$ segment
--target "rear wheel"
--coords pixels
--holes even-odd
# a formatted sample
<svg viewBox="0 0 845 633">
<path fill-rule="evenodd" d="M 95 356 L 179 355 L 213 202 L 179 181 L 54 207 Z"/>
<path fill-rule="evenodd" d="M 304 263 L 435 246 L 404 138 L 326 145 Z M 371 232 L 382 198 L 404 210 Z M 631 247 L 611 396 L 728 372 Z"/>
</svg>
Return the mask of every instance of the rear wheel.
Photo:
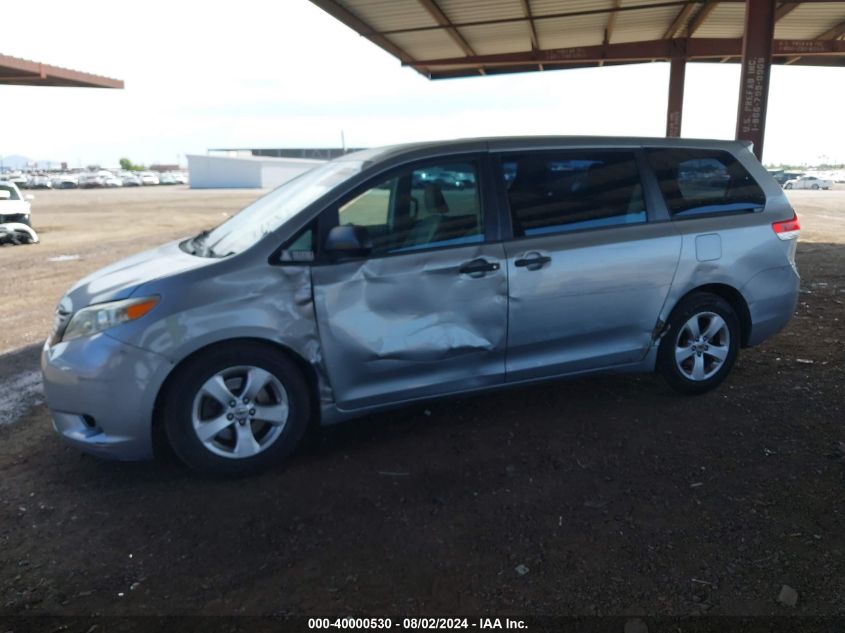
<svg viewBox="0 0 845 633">
<path fill-rule="evenodd" d="M 811 187 L 811 189 L 816 190 L 820 189 L 818 184 L 813 184 Z"/>
<path fill-rule="evenodd" d="M 790 183 L 788 183 L 784 185 L 784 189 L 792 189 L 793 187 L 794 186 Z"/>
<path fill-rule="evenodd" d="M 285 356 L 273 349 L 259 343 L 248 342 L 235 345 L 223 345 L 199 354 L 177 370 L 165 394 L 162 411 L 167 437 L 176 455 L 189 466 L 203 473 L 218 475 L 240 475 L 254 473 L 282 461 L 295 450 L 305 431 L 310 414 L 307 384 L 296 366 Z"/>
<path fill-rule="evenodd" d="M 703 393 L 717 387 L 730 372 L 738 353 L 740 338 L 739 320 L 731 305 L 721 297 L 708 293 L 694 293 L 677 306 L 669 320 L 668 327 L 658 350 L 658 368 L 671 387 L 682 393 L 692 394 Z"/>
</svg>

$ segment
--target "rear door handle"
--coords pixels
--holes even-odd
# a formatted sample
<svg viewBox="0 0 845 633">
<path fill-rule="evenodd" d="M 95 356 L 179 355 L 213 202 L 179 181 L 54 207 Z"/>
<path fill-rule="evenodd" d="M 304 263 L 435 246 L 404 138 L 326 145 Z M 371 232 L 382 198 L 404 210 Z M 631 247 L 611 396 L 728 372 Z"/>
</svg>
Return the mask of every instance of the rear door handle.
<svg viewBox="0 0 845 633">
<path fill-rule="evenodd" d="M 483 258 L 479 258 L 471 261 L 461 266 L 458 271 L 460 274 L 464 274 L 476 276 L 482 276 L 484 273 L 497 271 L 500 267 L 499 263 L 495 262 L 489 262 Z"/>
<path fill-rule="evenodd" d="M 551 257 L 542 255 L 538 253 L 528 253 L 525 258 L 516 259 L 513 264 L 517 267 L 525 267 L 531 270 L 538 270 L 551 261 Z"/>
</svg>

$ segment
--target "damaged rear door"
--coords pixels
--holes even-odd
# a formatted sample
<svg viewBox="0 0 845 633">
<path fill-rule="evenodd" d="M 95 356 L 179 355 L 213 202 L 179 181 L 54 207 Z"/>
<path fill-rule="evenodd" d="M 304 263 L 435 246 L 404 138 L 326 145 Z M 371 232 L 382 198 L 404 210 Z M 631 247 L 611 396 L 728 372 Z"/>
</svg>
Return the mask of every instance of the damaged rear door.
<svg viewBox="0 0 845 633">
<path fill-rule="evenodd" d="M 503 383 L 507 332 L 507 281 L 504 249 L 498 238 L 498 226 L 482 176 L 488 169 L 486 156 L 472 155 L 422 162 L 390 171 L 374 179 L 327 211 L 328 225 L 352 225 L 365 228 L 373 246 L 368 255 L 336 261 L 323 259 L 312 267 L 315 307 L 325 364 L 339 408 L 354 409 Z"/>
</svg>

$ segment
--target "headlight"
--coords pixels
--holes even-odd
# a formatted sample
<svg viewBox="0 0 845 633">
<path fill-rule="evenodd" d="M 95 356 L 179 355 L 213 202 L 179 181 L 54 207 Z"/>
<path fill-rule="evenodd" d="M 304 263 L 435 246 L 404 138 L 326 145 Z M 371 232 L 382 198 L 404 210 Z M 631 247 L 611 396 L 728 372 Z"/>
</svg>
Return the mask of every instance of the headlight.
<svg viewBox="0 0 845 633">
<path fill-rule="evenodd" d="M 90 336 L 126 322 L 135 320 L 142 317 L 155 307 L 159 300 L 157 297 L 136 298 L 92 305 L 80 310 L 73 315 L 61 339 L 66 341 L 85 336 Z"/>
</svg>

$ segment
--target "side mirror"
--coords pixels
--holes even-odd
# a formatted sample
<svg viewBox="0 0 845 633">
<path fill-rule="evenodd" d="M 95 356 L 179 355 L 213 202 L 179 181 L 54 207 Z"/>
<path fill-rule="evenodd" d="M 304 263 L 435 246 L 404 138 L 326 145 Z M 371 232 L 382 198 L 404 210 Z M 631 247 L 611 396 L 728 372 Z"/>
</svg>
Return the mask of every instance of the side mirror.
<svg viewBox="0 0 845 633">
<path fill-rule="evenodd" d="M 349 258 L 366 256 L 371 252 L 373 245 L 366 227 L 351 225 L 341 225 L 332 228 L 327 235 L 324 247 L 325 252 L 334 258 Z"/>
<path fill-rule="evenodd" d="M 11 194 L 8 190 L 2 189 L 0 189 L 0 200 L 4 200 L 9 199 L 11 198 Z"/>
</svg>

